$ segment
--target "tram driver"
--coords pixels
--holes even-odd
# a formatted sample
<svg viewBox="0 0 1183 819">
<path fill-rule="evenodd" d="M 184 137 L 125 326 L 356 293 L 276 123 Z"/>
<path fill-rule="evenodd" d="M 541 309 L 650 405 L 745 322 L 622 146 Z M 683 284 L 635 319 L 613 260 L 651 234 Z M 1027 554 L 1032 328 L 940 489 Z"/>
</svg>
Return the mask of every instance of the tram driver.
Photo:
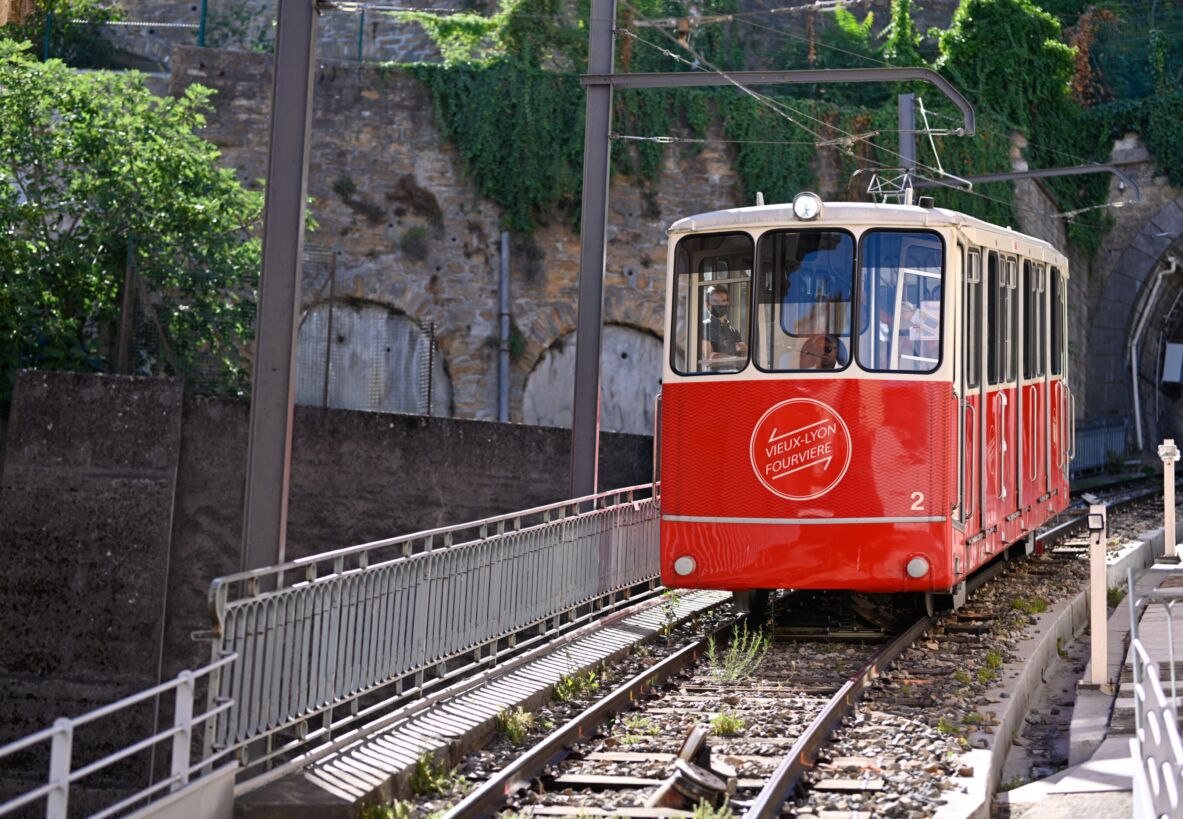
<svg viewBox="0 0 1183 819">
<path fill-rule="evenodd" d="M 713 285 L 706 290 L 706 303 L 708 315 L 703 321 L 702 342 L 702 359 L 708 367 L 728 368 L 741 365 L 735 360 L 746 355 L 749 347 L 743 340 L 741 333 L 730 323 L 730 295 L 726 285 Z"/>
</svg>

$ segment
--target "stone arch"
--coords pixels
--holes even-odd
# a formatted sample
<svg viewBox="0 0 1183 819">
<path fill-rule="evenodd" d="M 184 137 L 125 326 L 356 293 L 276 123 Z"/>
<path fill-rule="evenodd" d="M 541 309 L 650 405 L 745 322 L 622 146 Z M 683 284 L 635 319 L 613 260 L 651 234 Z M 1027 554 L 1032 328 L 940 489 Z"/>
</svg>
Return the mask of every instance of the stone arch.
<svg viewBox="0 0 1183 819">
<path fill-rule="evenodd" d="M 1175 300 L 1175 293 L 1183 283 L 1183 268 L 1163 282 L 1165 286 L 1154 292 L 1158 272 L 1163 269 L 1170 254 L 1183 258 L 1183 196 L 1161 207 L 1128 243 L 1112 265 L 1091 318 L 1086 350 L 1087 371 L 1086 408 L 1088 417 L 1122 416 L 1132 418 L 1134 413 L 1129 355 L 1129 346 L 1143 311 L 1150 311 L 1137 359 L 1139 395 L 1142 411 L 1144 451 L 1153 452 L 1159 430 L 1152 412 L 1158 381 L 1157 344 L 1147 344 L 1147 338 L 1157 337 L 1166 312 Z"/>
<path fill-rule="evenodd" d="M 305 309 L 300 320 L 297 356 L 297 403 L 360 410 L 428 414 L 446 416 L 451 415 L 452 387 L 443 356 L 433 350 L 429 333 L 413 318 L 384 304 L 354 300 L 336 300 L 317 303 Z M 428 382 L 432 398 L 428 402 Z"/>
<path fill-rule="evenodd" d="M 660 387 L 662 372 L 662 342 L 657 336 L 630 326 L 611 324 L 604 327 L 602 339 L 601 368 L 601 427 L 603 431 L 652 435 L 654 398 Z M 572 419 L 576 333 L 570 332 L 554 342 L 540 357 L 525 381 L 522 399 L 522 421 L 529 424 L 570 427 Z"/>
</svg>

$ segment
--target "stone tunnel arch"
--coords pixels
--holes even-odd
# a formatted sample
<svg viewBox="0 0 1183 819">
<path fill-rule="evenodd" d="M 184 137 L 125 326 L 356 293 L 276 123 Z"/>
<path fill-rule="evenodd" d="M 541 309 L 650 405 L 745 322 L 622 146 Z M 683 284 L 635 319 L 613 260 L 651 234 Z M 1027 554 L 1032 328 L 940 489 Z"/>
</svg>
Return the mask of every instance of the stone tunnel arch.
<svg viewBox="0 0 1183 819">
<path fill-rule="evenodd" d="M 1183 265 L 1174 273 L 1163 278 L 1161 287 L 1154 288 L 1171 255 L 1183 260 L 1183 196 L 1165 204 L 1148 220 L 1120 253 L 1105 281 L 1091 318 L 1086 350 L 1086 415 L 1090 418 L 1117 416 L 1135 419 L 1129 347 L 1144 312 L 1148 312 L 1136 356 L 1137 381 L 1143 437 L 1142 454 L 1153 453 L 1161 437 L 1174 434 L 1183 427 L 1183 419 L 1165 414 L 1161 376 L 1162 360 L 1166 342 L 1183 340 L 1183 325 L 1178 319 L 1180 301 L 1178 297 L 1183 285 Z M 1136 433 L 1131 432 L 1130 448 L 1137 449 Z M 1166 324 L 1171 313 L 1173 329 Z"/>
<path fill-rule="evenodd" d="M 662 377 L 662 341 L 653 334 L 624 325 L 605 325 L 602 338 L 601 369 L 601 430 L 651 435 L 653 430 L 653 405 Z M 576 333 L 572 332 L 557 340 L 544 352 L 526 379 L 522 400 L 522 421 L 528 424 L 570 427 L 572 422 L 572 405 L 574 381 Z"/>
<path fill-rule="evenodd" d="M 350 300 L 323 301 L 305 309 L 301 317 L 298 339 L 296 403 L 347 409 L 451 416 L 452 387 L 443 359 L 427 331 L 414 319 L 383 304 Z M 428 402 L 429 382 L 431 398 Z"/>
</svg>

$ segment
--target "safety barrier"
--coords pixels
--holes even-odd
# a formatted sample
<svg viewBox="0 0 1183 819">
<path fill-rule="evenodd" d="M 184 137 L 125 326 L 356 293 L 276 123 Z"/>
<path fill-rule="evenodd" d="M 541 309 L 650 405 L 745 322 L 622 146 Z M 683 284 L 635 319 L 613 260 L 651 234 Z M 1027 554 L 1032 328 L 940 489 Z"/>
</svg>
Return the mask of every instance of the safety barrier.
<svg viewBox="0 0 1183 819">
<path fill-rule="evenodd" d="M 233 707 L 233 701 L 216 700 L 205 713 L 193 716 L 195 691 L 198 680 L 207 675 L 216 674 L 235 661 L 236 655 L 232 653 L 196 671 L 183 671 L 174 679 L 74 718 L 60 718 L 50 727 L 0 747 L 0 761 L 49 744 L 48 778 L 46 782 L 0 804 L 0 817 L 44 799 L 46 819 L 65 819 L 69 806 L 71 785 L 140 754 L 152 751 L 157 744 L 171 740 L 169 775 L 90 815 L 95 819 L 120 814 L 164 796 L 166 792 L 179 792 L 192 782 L 213 771 L 213 765 L 227 752 L 215 752 L 203 755 L 194 765 L 191 754 L 195 727 L 219 717 Z M 107 717 L 125 717 L 132 707 L 169 693 L 174 692 L 173 724 L 168 728 L 78 768 L 73 768 L 75 729 Z"/>
<path fill-rule="evenodd" d="M 244 766 L 275 763 L 374 719 L 431 687 L 496 661 L 610 606 L 623 605 L 628 593 L 639 586 L 655 587 L 658 574 L 658 517 L 647 484 L 470 523 L 351 547 L 214 580 L 210 593 L 214 660 L 236 653 L 240 660 L 215 672 L 210 685 L 211 701 L 234 701 L 234 706 L 206 726 L 206 753 L 235 752 Z"/>
<path fill-rule="evenodd" d="M 1180 738 L 1177 703 L 1177 686 L 1173 630 L 1173 608 L 1183 597 L 1183 589 L 1159 589 L 1143 594 L 1130 593 L 1131 647 L 1135 709 L 1135 737 L 1131 741 L 1131 754 L 1134 761 L 1134 817 L 1183 816 L 1183 743 Z M 1169 689 L 1164 689 L 1161 664 L 1152 657 L 1138 635 L 1138 608 L 1146 605 L 1145 617 L 1165 617 L 1168 643 L 1166 664 L 1169 674 Z M 1133 572 L 1128 573 L 1129 589 L 1135 590 Z"/>
<path fill-rule="evenodd" d="M 1122 458 L 1126 454 L 1129 420 L 1124 418 L 1108 418 L 1077 427 L 1075 431 L 1075 456 L 1071 463 L 1071 475 L 1075 476 L 1103 469 L 1113 458 Z"/>
</svg>

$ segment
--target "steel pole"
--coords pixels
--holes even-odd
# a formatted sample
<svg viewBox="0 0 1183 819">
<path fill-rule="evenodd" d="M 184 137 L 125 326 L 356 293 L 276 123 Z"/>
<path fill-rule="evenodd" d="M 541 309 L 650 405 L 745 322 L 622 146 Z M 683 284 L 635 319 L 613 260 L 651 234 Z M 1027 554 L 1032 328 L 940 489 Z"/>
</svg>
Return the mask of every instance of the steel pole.
<svg viewBox="0 0 1183 819">
<path fill-rule="evenodd" d="M 571 497 L 581 497 L 597 492 L 601 335 L 609 176 L 612 87 L 609 83 L 587 85 L 584 145 L 584 163 L 581 224 L 581 246 L 571 456 Z M 592 0 L 589 31 L 588 74 L 612 75 L 614 58 L 615 0 Z"/>
<path fill-rule="evenodd" d="M 295 382 L 295 356 L 303 250 L 307 170 L 311 124 L 315 36 L 314 0 L 285 0 L 279 4 L 272 98 L 270 142 L 264 216 L 262 268 L 256 324 L 256 356 L 253 369 L 242 549 L 242 569 L 256 568 L 284 561 Z"/>
<path fill-rule="evenodd" d="M 916 172 L 917 162 L 915 108 L 915 95 L 911 93 L 898 94 L 898 111 L 899 151 L 903 168 L 908 175 L 905 182 L 905 197 L 904 204 L 912 204 L 913 191 L 912 178 Z"/>
</svg>

